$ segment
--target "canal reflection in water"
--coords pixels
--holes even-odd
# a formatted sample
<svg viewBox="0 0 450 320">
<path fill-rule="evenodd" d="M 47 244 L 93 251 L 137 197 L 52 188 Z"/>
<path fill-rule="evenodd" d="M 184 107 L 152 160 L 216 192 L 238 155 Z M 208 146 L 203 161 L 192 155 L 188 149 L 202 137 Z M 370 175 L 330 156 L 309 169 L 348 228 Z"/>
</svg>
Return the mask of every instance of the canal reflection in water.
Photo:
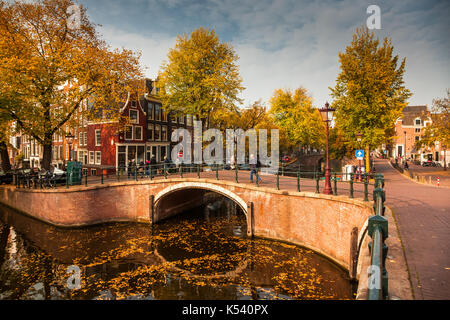
<svg viewBox="0 0 450 320">
<path fill-rule="evenodd" d="M 263 239 L 251 239 L 246 236 L 246 220 L 242 211 L 224 198 L 208 207 L 199 207 L 162 222 L 153 227 L 145 224 L 129 223 L 113 223 L 105 225 L 73 229 L 55 228 L 0 205 L 0 299 L 185 299 L 189 300 L 282 299 L 354 299 L 354 286 L 347 279 L 346 272 L 323 257 L 311 251 L 294 245 Z M 73 289 L 76 274 L 67 273 L 70 266 L 77 266 L 80 271 L 80 289 Z"/>
</svg>

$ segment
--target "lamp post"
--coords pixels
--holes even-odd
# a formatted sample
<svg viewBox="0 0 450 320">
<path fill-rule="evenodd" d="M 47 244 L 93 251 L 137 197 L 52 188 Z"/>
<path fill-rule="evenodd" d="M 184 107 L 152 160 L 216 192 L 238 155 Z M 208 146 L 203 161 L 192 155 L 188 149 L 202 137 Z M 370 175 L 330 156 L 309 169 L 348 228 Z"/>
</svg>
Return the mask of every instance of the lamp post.
<svg viewBox="0 0 450 320">
<path fill-rule="evenodd" d="M 407 142 L 406 137 L 407 133 L 408 132 L 404 131 L 404 143 L 405 147 L 404 154 L 404 160 L 406 163 L 406 153 L 407 149 L 406 144 Z"/>
<path fill-rule="evenodd" d="M 358 159 L 358 180 L 361 181 L 362 181 L 361 166 L 361 159 Z M 357 132 L 359 133 L 355 136 L 357 136 L 358 146 L 359 150 L 361 149 L 361 145 L 362 137 L 363 136 L 361 132 Z"/>
<path fill-rule="evenodd" d="M 323 121 L 326 122 L 326 158 L 325 179 L 325 186 L 323 192 L 325 194 L 331 195 L 332 193 L 331 182 L 330 177 L 331 179 L 331 170 L 329 164 L 329 124 L 332 120 L 332 114 L 335 110 L 336 109 L 329 108 L 329 104 L 330 103 L 326 102 L 325 107 L 318 110 L 321 112 L 321 113 Z"/>
<path fill-rule="evenodd" d="M 443 145 L 442 148 L 444 151 L 444 171 L 447 171 L 447 163 L 446 156 L 447 150 L 445 149 L 447 149 L 446 145 Z"/>
<path fill-rule="evenodd" d="M 69 132 L 65 137 L 68 143 L 69 147 L 69 160 L 68 160 L 69 162 L 72 161 L 71 157 L 72 153 L 71 149 L 73 140 L 74 138 L 74 136 Z"/>
</svg>

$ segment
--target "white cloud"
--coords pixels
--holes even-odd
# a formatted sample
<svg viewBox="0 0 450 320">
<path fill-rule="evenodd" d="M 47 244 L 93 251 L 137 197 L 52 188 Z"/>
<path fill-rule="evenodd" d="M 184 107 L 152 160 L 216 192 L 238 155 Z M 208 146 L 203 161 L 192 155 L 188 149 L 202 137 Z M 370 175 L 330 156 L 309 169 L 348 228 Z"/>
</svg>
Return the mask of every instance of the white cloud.
<svg viewBox="0 0 450 320">
<path fill-rule="evenodd" d="M 151 37 L 129 32 L 125 32 L 112 26 L 104 26 L 99 29 L 102 35 L 113 48 L 125 48 L 141 52 L 141 59 L 142 65 L 146 68 L 145 75 L 150 78 L 155 79 L 162 62 L 167 59 L 167 54 L 170 48 L 174 47 L 176 38 L 161 34 L 155 34 Z"/>
<path fill-rule="evenodd" d="M 275 89 L 303 86 L 311 93 L 318 107 L 330 99 L 328 86 L 334 86 L 339 71 L 338 52 L 343 51 L 350 42 L 356 28 L 365 24 L 368 16 L 366 10 L 372 1 L 355 2 L 351 0 L 333 1 L 262 0 L 258 1 L 232 0 L 216 0 L 204 2 L 173 0 L 166 2 L 148 0 L 149 11 L 142 12 L 142 17 L 137 9 L 126 20 L 127 24 L 99 22 L 104 25 L 101 31 L 108 42 L 114 46 L 142 50 L 142 63 L 149 67 L 148 76 L 155 77 L 162 61 L 166 59 L 169 48 L 174 46 L 176 33 L 180 34 L 194 27 L 204 26 L 215 27 L 220 37 L 230 39 L 240 57 L 241 74 L 246 88 L 243 97 L 247 104 L 259 99 L 267 102 Z M 375 32 L 381 39 L 386 36 L 392 37 L 396 54 L 407 59 L 405 83 L 415 94 L 411 100 L 410 104 L 431 104 L 432 99 L 444 95 L 446 87 L 450 87 L 449 40 L 447 35 L 449 23 L 445 13 L 449 7 L 448 3 L 424 3 L 411 0 L 398 2 L 380 1 L 382 29 Z M 137 8 L 139 1 L 133 0 Z M 114 12 L 118 10 L 116 1 Z M 108 17 L 103 11 L 102 17 Z"/>
</svg>

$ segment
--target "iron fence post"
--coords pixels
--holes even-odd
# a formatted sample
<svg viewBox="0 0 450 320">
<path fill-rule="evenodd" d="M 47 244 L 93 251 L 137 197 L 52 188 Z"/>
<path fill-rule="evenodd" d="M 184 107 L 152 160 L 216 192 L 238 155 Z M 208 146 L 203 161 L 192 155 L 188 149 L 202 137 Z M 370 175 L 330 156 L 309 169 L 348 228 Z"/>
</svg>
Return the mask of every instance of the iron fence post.
<svg viewBox="0 0 450 320">
<path fill-rule="evenodd" d="M 319 178 L 319 173 L 317 172 L 315 172 L 316 188 L 316 193 L 320 193 L 319 180 L 320 176 Z"/>
<path fill-rule="evenodd" d="M 350 173 L 350 182 L 349 180 L 350 186 L 350 198 L 354 198 L 354 174 L 352 173 Z"/>
<path fill-rule="evenodd" d="M 85 187 L 89 186 L 88 185 L 88 173 L 86 170 L 85 179 Z"/>
<path fill-rule="evenodd" d="M 365 173 L 364 176 L 364 201 L 369 201 L 368 196 L 368 184 L 367 173 Z"/>
<path fill-rule="evenodd" d="M 297 174 L 297 192 L 300 192 L 300 171 L 298 171 Z"/>
<path fill-rule="evenodd" d="M 235 168 L 235 182 L 238 183 L 238 166 L 236 163 Z"/>
<path fill-rule="evenodd" d="M 216 180 L 219 180 L 219 176 L 218 169 L 219 168 L 217 163 L 215 166 L 216 171 L 215 169 L 216 173 Z"/>
<path fill-rule="evenodd" d="M 197 178 L 200 179 L 200 164 L 197 164 Z"/>
<path fill-rule="evenodd" d="M 103 169 L 101 172 L 101 184 L 104 184 L 104 180 Z"/>
<path fill-rule="evenodd" d="M 334 176 L 334 195 L 338 195 L 337 186 L 337 176 L 335 171 Z"/>
<path fill-rule="evenodd" d="M 276 184 L 277 190 L 280 190 L 279 183 L 279 173 L 277 170 Z"/>
</svg>

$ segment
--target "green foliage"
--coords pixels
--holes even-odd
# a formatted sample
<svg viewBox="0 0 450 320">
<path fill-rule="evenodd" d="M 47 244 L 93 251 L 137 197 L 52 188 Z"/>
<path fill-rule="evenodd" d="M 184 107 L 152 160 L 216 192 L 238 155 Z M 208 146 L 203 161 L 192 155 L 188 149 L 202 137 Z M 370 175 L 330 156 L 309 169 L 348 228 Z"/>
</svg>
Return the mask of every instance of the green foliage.
<svg viewBox="0 0 450 320">
<path fill-rule="evenodd" d="M 403 77 L 405 70 L 405 58 L 399 64 L 399 56 L 393 56 L 393 46 L 390 39 L 385 38 L 382 45 L 366 27 L 357 30 L 350 46 L 347 46 L 345 53 L 339 53 L 339 57 L 341 72 L 338 76 L 335 87 L 330 89 L 334 99 L 333 106 L 336 110 L 336 124 L 344 134 L 348 141 L 353 142 L 353 147 L 357 148 L 356 135 L 359 131 L 363 134 L 362 144 L 372 149 L 388 141 L 392 132 L 396 119 L 400 116 L 403 109 L 407 105 L 407 101 L 411 95 L 410 91 L 404 87 Z"/>
<path fill-rule="evenodd" d="M 431 147 L 435 146 L 435 142 L 439 142 L 441 147 L 444 149 L 450 148 L 450 89 L 447 89 L 447 97 L 440 99 L 436 99 L 433 101 L 432 116 L 432 124 L 426 127 L 423 135 L 419 141 L 415 144 L 420 148 L 426 146 Z"/>
<path fill-rule="evenodd" d="M 311 98 L 307 93 L 306 89 L 300 87 L 293 92 L 289 90 L 278 89 L 274 93 L 270 101 L 271 106 L 269 113 L 275 120 L 275 124 L 284 130 L 291 145 L 301 145 L 315 147 L 324 147 L 326 137 L 325 135 L 326 131 L 319 110 L 313 107 Z"/>
<path fill-rule="evenodd" d="M 220 42 L 214 31 L 202 28 L 192 31 L 190 37 L 186 34 L 178 37 L 175 47 L 168 52 L 168 62 L 163 63 L 159 75 L 157 85 L 160 89 L 160 99 L 167 110 L 180 114 L 191 114 L 202 120 L 205 127 L 210 127 L 212 118 L 221 113 L 236 110 L 236 103 L 242 101 L 238 97 L 239 93 L 243 90 L 242 81 L 237 63 L 238 57 L 230 44 Z"/>
</svg>

